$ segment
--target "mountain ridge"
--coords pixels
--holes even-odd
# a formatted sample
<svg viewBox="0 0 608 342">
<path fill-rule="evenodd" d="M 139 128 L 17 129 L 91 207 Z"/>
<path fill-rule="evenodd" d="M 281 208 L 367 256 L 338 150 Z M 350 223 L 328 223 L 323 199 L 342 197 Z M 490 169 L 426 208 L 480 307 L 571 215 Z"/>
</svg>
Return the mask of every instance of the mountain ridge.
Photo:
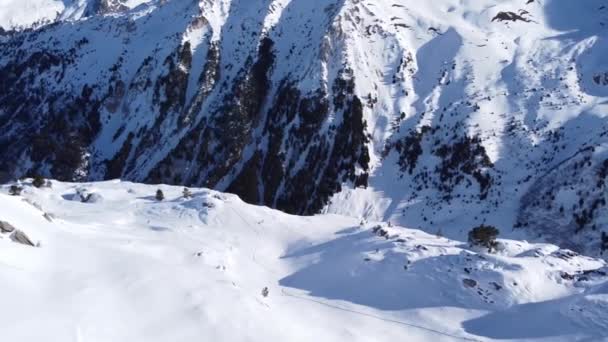
<svg viewBox="0 0 608 342">
<path fill-rule="evenodd" d="M 574 231 L 579 241 L 570 247 L 592 255 L 601 255 L 607 219 L 600 208 L 606 196 L 603 150 L 608 129 L 605 118 L 608 89 L 603 82 L 608 66 L 603 59 L 608 15 L 604 1 L 596 0 L 576 4 L 568 1 L 441 1 L 425 4 L 405 0 L 382 3 L 375 1 L 266 1 L 208 0 L 199 2 L 153 1 L 123 12 L 52 24 L 30 32 L 15 32 L 1 39 L 4 52 L 0 58 L 0 125 L 6 133 L 0 136 L 0 167 L 6 180 L 35 172 L 63 180 L 94 180 L 121 178 L 138 181 L 204 186 L 236 193 L 249 202 L 268 205 L 291 213 L 310 214 L 323 211 L 394 222 L 432 232 L 440 229 L 453 238 L 461 237 L 473 226 L 486 222 L 518 236 L 517 228 L 565 245 Z M 539 185 L 557 169 L 574 167 L 566 161 L 591 147 L 596 151 L 576 161 L 578 171 L 564 172 L 534 200 Z M 538 223 L 548 216 L 556 226 L 554 234 Z M 596 173 L 593 179 L 569 182 L 572 175 Z M 595 194 L 581 203 L 577 199 L 588 192 Z M 536 210 L 541 202 L 546 210 Z"/>
</svg>

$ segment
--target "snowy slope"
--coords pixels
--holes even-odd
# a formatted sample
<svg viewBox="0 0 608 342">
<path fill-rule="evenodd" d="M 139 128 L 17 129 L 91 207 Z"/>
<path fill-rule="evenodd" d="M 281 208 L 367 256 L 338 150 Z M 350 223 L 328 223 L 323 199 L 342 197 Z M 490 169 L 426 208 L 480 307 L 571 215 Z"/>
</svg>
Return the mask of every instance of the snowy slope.
<svg viewBox="0 0 608 342">
<path fill-rule="evenodd" d="M 0 27 L 6 30 L 18 27 L 27 27 L 37 23 L 42 23 L 48 21 L 52 21 L 59 17 L 60 13 L 64 11 L 65 7 L 64 1 L 58 0 L 3 0 L 0 4 Z"/>
<path fill-rule="evenodd" d="M 53 183 L 51 188 L 35 189 L 26 181 L 22 197 L 8 196 L 5 185 L 0 194 L 0 218 L 26 233 L 39 247 L 18 245 L 5 234 L 0 235 L 0 312 L 4 318 L 0 324 L 3 340 L 11 341 L 229 341 L 487 341 L 491 340 L 536 341 L 597 341 L 608 338 L 608 276 L 605 262 L 582 256 L 550 245 L 503 240 L 496 255 L 469 248 L 460 242 L 401 227 L 359 222 L 351 218 L 334 215 L 294 217 L 271 209 L 246 204 L 235 196 L 204 189 L 192 189 L 193 198 L 182 198 L 182 187 L 144 185 L 117 181 L 97 183 Z M 158 187 L 166 197 L 161 203 L 153 198 Z M 81 195 L 91 194 L 87 203 L 81 202 Z M 261 294 L 268 287 L 268 297 Z"/>
<path fill-rule="evenodd" d="M 366 189 L 345 190 L 334 197 L 326 211 L 347 214 L 358 213 L 363 217 L 388 220 L 432 232 L 440 230 L 453 237 L 462 237 L 470 228 L 482 222 L 498 226 L 504 234 L 516 237 L 523 236 L 514 228 L 525 228 L 534 239 L 541 235 L 551 241 L 595 255 L 602 254 L 601 231 L 607 231 L 605 203 L 608 193 L 602 168 L 606 159 L 602 146 L 606 144 L 608 83 L 603 81 L 608 67 L 605 60 L 608 11 L 605 1 L 472 1 L 392 2 L 390 9 L 369 1 L 361 2 L 375 17 L 359 24 L 375 32 L 373 41 L 349 35 L 359 74 L 365 78 L 359 93 L 369 92 L 374 106 L 368 110 L 368 124 L 377 144 L 374 152 L 379 158 Z M 585 197 L 581 203 L 558 212 L 562 204 L 556 201 L 560 187 L 573 193 L 571 203 Z M 560 172 L 556 178 L 547 179 L 548 175 L 582 155 L 586 156 L 575 173 Z M 500 13 L 515 13 L 522 20 L 501 22 Z M 547 216 L 538 207 L 554 208 Z M 585 223 L 579 226 L 576 220 L 587 215 Z M 573 232 L 577 233 L 576 243 L 569 243 Z M 539 191 L 540 183 L 554 185 Z"/>
<path fill-rule="evenodd" d="M 98 14 L 103 14 L 131 9 L 151 0 L 2 0 L 0 3 L 0 28 L 7 30 L 18 30 L 33 27 L 37 27 L 63 20 L 77 20 L 86 17 Z"/>
<path fill-rule="evenodd" d="M 67 21 L 0 37 L 0 181 L 36 173 L 67 181 L 89 181 L 113 179 L 207 187 L 237 194 L 246 201 L 300 214 L 325 212 L 397 223 L 462 240 L 469 228 L 484 222 L 498 226 L 505 237 L 546 240 L 599 257 L 608 247 L 601 233 L 608 233 L 606 166 L 608 74 L 607 53 L 608 8 L 605 0 L 477 0 L 391 1 L 369 0 L 214 0 L 192 1 L 170 0 L 126 3 L 111 1 L 98 8 L 122 8 L 117 11 L 92 11 L 86 20 Z"/>
</svg>

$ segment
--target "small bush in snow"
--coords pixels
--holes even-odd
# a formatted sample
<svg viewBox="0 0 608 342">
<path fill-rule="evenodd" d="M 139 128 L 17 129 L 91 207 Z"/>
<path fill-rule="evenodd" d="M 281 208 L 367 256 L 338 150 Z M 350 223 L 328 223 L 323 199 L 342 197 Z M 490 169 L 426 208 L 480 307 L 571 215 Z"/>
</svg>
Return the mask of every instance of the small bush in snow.
<svg viewBox="0 0 608 342">
<path fill-rule="evenodd" d="M 188 188 L 184 188 L 183 191 L 183 197 L 186 199 L 188 199 L 192 197 L 192 193 L 191 192 Z"/>
<path fill-rule="evenodd" d="M 45 180 L 42 176 L 38 175 L 35 175 L 33 179 L 32 184 L 33 186 L 39 188 L 45 185 Z"/>
<path fill-rule="evenodd" d="M 474 228 L 469 232 L 468 236 L 468 240 L 471 245 L 476 246 L 486 247 L 490 252 L 495 249 L 498 245 L 496 239 L 500 233 L 498 229 L 492 226 L 481 225 Z"/>
<path fill-rule="evenodd" d="M 11 185 L 9 189 L 9 194 L 12 196 L 17 196 L 21 195 L 23 188 L 17 185 Z"/>
<path fill-rule="evenodd" d="M 155 195 L 156 200 L 161 201 L 165 200 L 164 199 L 164 192 L 163 194 L 162 190 L 158 189 L 156 193 L 156 197 Z"/>
</svg>

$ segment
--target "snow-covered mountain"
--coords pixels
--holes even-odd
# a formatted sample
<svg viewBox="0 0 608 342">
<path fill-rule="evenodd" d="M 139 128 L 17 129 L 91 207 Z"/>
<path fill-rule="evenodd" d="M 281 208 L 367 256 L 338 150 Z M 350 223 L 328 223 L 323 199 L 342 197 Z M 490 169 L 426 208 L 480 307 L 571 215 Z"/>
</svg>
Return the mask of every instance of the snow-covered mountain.
<svg viewBox="0 0 608 342">
<path fill-rule="evenodd" d="M 608 268 L 605 262 L 553 246 L 501 239 L 496 254 L 469 247 L 464 243 L 397 226 L 360 222 L 354 218 L 335 215 L 302 217 L 244 203 L 238 197 L 204 189 L 191 189 L 185 198 L 181 187 L 143 185 L 117 181 L 75 184 L 52 181 L 51 187 L 34 188 L 27 179 L 21 196 L 7 196 L 8 186 L 0 188 L 0 303 L 2 340 L 9 341 L 201 341 L 479 341 L 498 340 L 521 341 L 599 341 L 608 338 Z M 17 229 L 22 239 L 34 247 L 15 242 Z M 154 198 L 158 188 L 165 194 L 161 202 Z"/>
<path fill-rule="evenodd" d="M 0 166 L 5 180 L 36 172 L 62 180 L 85 181 L 119 178 L 143 182 L 203 186 L 237 194 L 249 203 L 263 204 L 292 213 L 309 214 L 321 211 L 392 222 L 460 239 L 472 227 L 484 222 L 498 226 L 505 235 L 539 237 L 596 256 L 608 247 L 606 197 L 608 62 L 606 45 L 608 6 L 605 0 L 433 0 L 259 0 L 158 0 L 141 3 L 109 2 L 108 10 L 79 15 L 33 30 L 15 31 L 0 37 Z"/>
<path fill-rule="evenodd" d="M 63 1 L 59 0 L 3 0 L 0 4 L 0 27 L 3 30 L 10 30 L 16 28 L 28 27 L 38 23 L 42 24 L 56 20 L 65 9 L 65 5 Z"/>
<path fill-rule="evenodd" d="M 147 0 L 3 0 L 0 4 L 0 28 L 6 31 L 11 30 L 20 30 L 34 28 L 58 21 L 76 20 L 96 15 L 100 15 L 112 13 L 116 13 L 129 10 L 149 1 Z"/>
</svg>

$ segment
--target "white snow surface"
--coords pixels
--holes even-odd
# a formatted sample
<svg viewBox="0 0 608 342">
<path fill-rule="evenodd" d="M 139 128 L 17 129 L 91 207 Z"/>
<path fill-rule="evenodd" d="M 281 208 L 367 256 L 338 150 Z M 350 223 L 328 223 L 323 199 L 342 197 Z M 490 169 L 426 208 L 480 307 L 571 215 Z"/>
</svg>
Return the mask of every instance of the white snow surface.
<svg viewBox="0 0 608 342">
<path fill-rule="evenodd" d="M 7 29 L 21 29 L 51 23 L 60 20 L 77 20 L 83 18 L 86 7 L 92 4 L 103 0 L 0 0 L 0 27 Z M 152 0 L 117 0 L 123 5 L 130 9 L 151 1 Z"/>
<path fill-rule="evenodd" d="M 120 182 L 74 184 L 54 182 L 52 188 L 36 189 L 27 185 L 22 197 L 8 197 L 6 186 L 0 194 L 0 218 L 26 233 L 39 247 L 15 244 L 6 234 L 0 236 L 0 330 L 3 341 L 149 341 L 457 341 L 461 340 L 566 341 L 600 341 L 608 339 L 608 287 L 605 261 L 577 255 L 551 245 L 501 239 L 501 250 L 494 254 L 469 248 L 463 240 L 468 230 L 483 221 L 498 226 L 505 236 L 518 237 L 512 230 L 521 198 L 538 176 L 554 169 L 585 146 L 598 146 L 605 140 L 608 86 L 594 79 L 608 72 L 606 39 L 608 11 L 603 0 L 548 0 L 544 1 L 502 0 L 287 1 L 217 0 L 194 2 L 174 0 L 161 2 L 123 14 L 90 20 L 81 27 L 67 25 L 40 35 L 40 42 L 71 36 L 92 41 L 78 64 L 66 71 L 75 88 L 98 82 L 103 70 L 109 69 L 123 49 L 130 79 L 150 50 L 170 50 L 169 36 L 192 42 L 195 64 L 202 65 L 209 42 L 221 39 L 228 63 L 243 64 L 256 42 L 237 35 L 241 30 L 262 31 L 274 39 L 277 58 L 273 83 L 293 72 L 304 90 L 327 86 L 344 64 L 354 70 L 357 94 L 368 102 L 364 113 L 371 139 L 372 172 L 368 189 L 346 189 L 334 197 L 322 216 L 298 217 L 243 203 L 235 196 L 204 189 L 192 189 L 194 198 L 182 199 L 182 188 L 163 186 L 164 202 L 153 199 L 157 186 Z M 449 143 L 452 131 L 479 137 L 501 180 L 487 202 L 475 200 L 479 189 L 461 186 L 455 190 L 465 200 L 442 201 L 444 194 L 432 188 L 418 191 L 418 181 L 398 168 L 395 152 L 383 156 L 384 146 L 425 125 L 441 128 L 443 143 Z M 47 0 L 0 0 L 0 27 L 28 26 L 39 20 L 78 19 L 85 3 Z M 112 157 L 125 139 L 110 141 L 123 119 L 109 115 L 94 152 Z M 137 128 L 148 124 L 146 93 L 138 93 L 124 100 L 135 109 L 127 124 Z M 167 136 L 135 170 L 145 176 L 147 161 L 163 159 L 176 136 Z M 528 11 L 531 22 L 492 22 L 498 11 Z M 330 23 L 311 20 L 312 9 L 331 9 L 330 3 L 340 7 Z M 434 169 L 438 162 L 427 152 L 415 172 Z M 291 54 L 291 42 L 304 37 L 314 44 Z M 577 201 L 567 188 L 555 195 L 564 204 Z M 201 11 L 208 23 L 200 27 L 190 24 Z M 90 203 L 81 203 L 79 193 L 94 194 Z M 440 230 L 457 241 L 428 234 Z M 435 141 L 427 138 L 425 151 L 433 150 Z M 559 144 L 550 141 L 561 130 Z M 393 221 L 395 226 L 370 221 Z M 425 229 L 427 233 L 396 225 Z"/>
<path fill-rule="evenodd" d="M 402 227 L 362 222 L 338 215 L 292 216 L 264 207 L 245 204 L 238 197 L 204 189 L 191 189 L 193 198 L 183 198 L 181 187 L 144 185 L 117 181 L 81 184 L 52 182 L 52 187 L 36 189 L 25 180 L 23 196 L 9 196 L 5 185 L 0 192 L 0 218 L 26 233 L 38 246 L 32 247 L 14 243 L 6 234 L 0 235 L 0 329 L 3 341 L 149 341 L 472 341 L 507 340 L 518 341 L 598 341 L 608 338 L 608 286 L 605 262 L 566 251 L 552 245 L 503 240 L 497 253 L 470 248 L 464 243 Z M 94 194 L 94 201 L 82 203 L 79 194 Z M 160 188 L 166 199 L 158 202 L 154 196 Z M 268 297 L 261 295 L 267 286 Z"/>
<path fill-rule="evenodd" d="M 53 20 L 58 17 L 61 12 L 65 9 L 64 1 L 58 0 L 0 0 L 0 27 L 7 29 L 22 26 L 29 26 L 37 22 L 47 20 Z"/>
</svg>

